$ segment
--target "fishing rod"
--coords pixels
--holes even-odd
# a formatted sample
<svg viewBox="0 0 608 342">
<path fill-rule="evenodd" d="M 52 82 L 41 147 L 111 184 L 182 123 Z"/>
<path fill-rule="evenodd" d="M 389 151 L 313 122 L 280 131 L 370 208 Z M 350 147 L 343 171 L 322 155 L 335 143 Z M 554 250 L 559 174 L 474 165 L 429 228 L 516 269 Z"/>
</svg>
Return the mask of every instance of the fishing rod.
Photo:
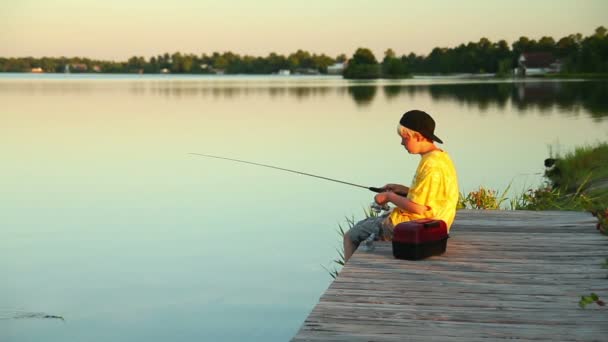
<svg viewBox="0 0 608 342">
<path fill-rule="evenodd" d="M 387 191 L 383 188 L 373 187 L 369 187 L 357 184 L 335 179 L 294 170 L 265 164 L 242 160 L 224 157 L 204 154 L 196 153 L 189 153 L 189 154 L 203 157 L 219 159 L 242 163 L 258 166 L 279 170 L 293 173 L 312 177 L 326 180 L 339 183 L 357 187 L 367 189 L 374 192 L 379 193 Z M 401 196 L 406 196 L 408 195 L 401 192 L 394 192 Z"/>
</svg>

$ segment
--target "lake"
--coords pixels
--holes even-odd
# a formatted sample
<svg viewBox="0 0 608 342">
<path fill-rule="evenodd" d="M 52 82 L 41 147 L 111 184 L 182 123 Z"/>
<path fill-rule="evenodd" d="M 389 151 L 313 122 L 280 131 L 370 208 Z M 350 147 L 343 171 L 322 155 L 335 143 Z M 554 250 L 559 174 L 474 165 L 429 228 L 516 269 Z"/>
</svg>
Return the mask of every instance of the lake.
<svg viewBox="0 0 608 342">
<path fill-rule="evenodd" d="M 338 77 L 258 76 L 169 76 L 0 74 L 0 150 L 4 160 L 0 169 L 0 274 L 0 341 L 283 341 L 291 339 L 332 279 L 323 267 L 331 268 L 341 242 L 337 229 L 349 216 L 359 220 L 374 196 L 370 191 L 313 178 L 242 164 L 194 156 L 188 153 L 210 154 L 279 166 L 369 186 L 380 186 L 389 182 L 409 183 L 420 158 L 403 150 L 395 127 L 404 111 L 417 108 L 429 112 L 437 122 L 436 133 L 456 164 L 461 192 L 467 193 L 483 185 L 501 192 L 511 184 L 511 196 L 542 183 L 543 160 L 551 154 L 569 152 L 575 147 L 608 140 L 608 83 L 604 81 L 515 81 L 432 77 L 395 81 L 345 81 Z M 35 312 L 61 316 L 66 319 L 18 318 Z"/>
</svg>

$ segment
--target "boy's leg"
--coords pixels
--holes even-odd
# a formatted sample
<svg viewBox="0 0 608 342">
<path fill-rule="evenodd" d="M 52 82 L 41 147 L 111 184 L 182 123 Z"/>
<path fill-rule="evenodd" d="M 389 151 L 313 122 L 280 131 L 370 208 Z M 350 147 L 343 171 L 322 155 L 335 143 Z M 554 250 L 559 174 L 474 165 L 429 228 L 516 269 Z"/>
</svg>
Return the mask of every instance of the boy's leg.
<svg viewBox="0 0 608 342">
<path fill-rule="evenodd" d="M 352 255 L 361 242 L 368 238 L 371 234 L 375 234 L 376 240 L 378 239 L 381 233 L 382 222 L 387 218 L 388 214 L 377 217 L 370 217 L 356 223 L 349 231 L 345 232 L 343 240 L 345 262 L 349 260 Z"/>
<path fill-rule="evenodd" d="M 347 262 L 355 251 L 356 247 L 349 235 L 350 234 L 344 234 L 343 244 L 344 246 L 344 254 L 345 262 Z"/>
</svg>

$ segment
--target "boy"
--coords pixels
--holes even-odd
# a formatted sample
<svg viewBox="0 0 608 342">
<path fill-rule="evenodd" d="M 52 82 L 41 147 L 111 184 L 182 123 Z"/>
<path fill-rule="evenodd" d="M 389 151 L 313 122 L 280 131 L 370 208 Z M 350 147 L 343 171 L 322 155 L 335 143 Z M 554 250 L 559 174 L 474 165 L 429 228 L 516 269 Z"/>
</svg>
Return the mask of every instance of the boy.
<svg viewBox="0 0 608 342">
<path fill-rule="evenodd" d="M 374 199 L 376 203 L 383 205 L 389 202 L 396 206 L 390 214 L 369 218 L 359 222 L 344 235 L 344 251 L 345 261 L 349 260 L 358 245 L 372 234 L 383 240 L 391 240 L 393 229 L 399 223 L 418 219 L 429 218 L 439 219 L 445 221 L 449 229 L 454 220 L 456 207 L 459 195 L 456 172 L 453 164 L 447 153 L 436 146 L 434 142 L 443 143 L 441 139 L 434 135 L 435 123 L 430 115 L 420 110 L 410 110 L 403 115 L 397 129 L 398 133 L 401 137 L 401 143 L 410 154 L 419 154 L 421 158 L 414 177 L 411 187 L 397 184 L 388 184 L 383 187 L 384 192 L 377 194 Z M 407 193 L 407 198 L 396 193 Z"/>
</svg>

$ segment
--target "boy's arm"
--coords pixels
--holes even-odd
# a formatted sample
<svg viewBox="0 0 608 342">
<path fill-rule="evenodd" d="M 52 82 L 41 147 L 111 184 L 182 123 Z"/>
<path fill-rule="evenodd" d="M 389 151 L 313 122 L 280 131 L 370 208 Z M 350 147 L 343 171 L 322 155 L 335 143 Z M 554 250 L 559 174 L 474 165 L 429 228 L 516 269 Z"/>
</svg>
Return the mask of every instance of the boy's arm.
<svg viewBox="0 0 608 342">
<path fill-rule="evenodd" d="M 409 192 L 409 187 L 399 184 L 394 184 L 390 183 L 388 184 L 387 184 L 382 188 L 386 191 L 390 191 L 390 192 L 406 194 Z"/>
<path fill-rule="evenodd" d="M 429 207 L 415 203 L 407 198 L 396 194 L 392 192 L 382 192 L 384 193 L 377 194 L 374 199 L 378 204 L 382 205 L 390 202 L 400 208 L 416 214 L 421 214 L 425 212 L 430 209 Z"/>
</svg>

